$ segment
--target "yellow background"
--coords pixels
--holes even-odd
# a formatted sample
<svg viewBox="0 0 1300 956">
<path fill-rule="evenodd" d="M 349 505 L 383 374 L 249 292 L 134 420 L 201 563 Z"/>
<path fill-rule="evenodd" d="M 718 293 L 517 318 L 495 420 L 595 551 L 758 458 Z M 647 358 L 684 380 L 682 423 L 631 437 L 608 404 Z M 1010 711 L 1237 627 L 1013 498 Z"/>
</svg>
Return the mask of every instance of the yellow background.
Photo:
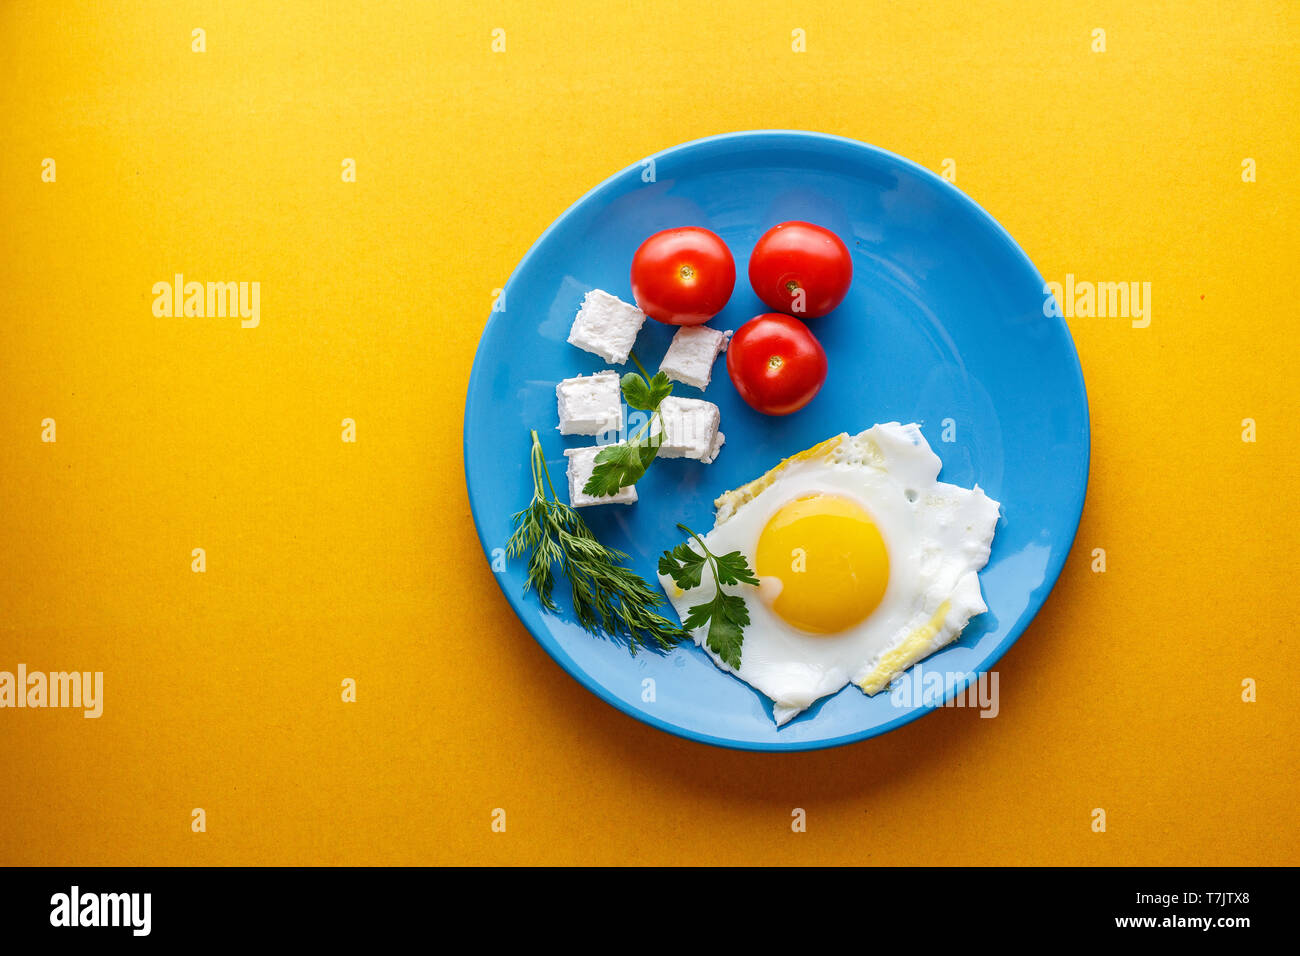
<svg viewBox="0 0 1300 956">
<path fill-rule="evenodd" d="M 599 0 L 548 13 L 520 4 L 0 3 L 0 668 L 104 670 L 104 717 L 54 710 L 0 710 L 0 862 L 76 864 L 692 862 L 1297 864 L 1296 424 L 1300 3 L 1062 3 L 616 4 Z M 954 158 L 958 184 L 1010 230 L 1047 278 L 1152 282 L 1153 323 L 1140 331 L 1121 319 L 1071 319 L 1089 387 L 1094 467 L 1077 547 L 1044 611 L 1000 664 L 1001 716 L 947 709 L 862 745 L 803 755 L 743 755 L 675 739 L 615 712 L 560 671 L 513 618 L 478 547 L 462 482 L 461 417 L 469 367 L 492 297 L 537 235 L 590 186 L 650 153 L 705 134 L 759 127 L 814 129 L 863 139 L 937 169 Z M 260 280 L 262 323 L 153 317 L 151 286 L 179 271 L 196 280 Z M 357 679 L 359 702 L 340 702 L 342 678 Z M 207 573 L 191 573 L 192 548 L 207 549 Z M 357 420 L 357 444 L 340 441 L 342 418 Z M 1242 679 L 1258 681 L 1258 703 L 1240 701 Z M 207 810 L 207 833 L 191 833 L 192 808 Z M 807 833 L 791 833 L 792 808 L 807 810 Z M 57 420 L 57 443 L 40 442 L 43 418 Z M 1091 549 L 1105 548 L 1108 571 L 1090 571 Z M 341 182 L 343 158 L 356 158 L 358 182 Z M 1241 181 L 1242 158 L 1257 160 L 1258 182 Z M 807 53 L 791 53 L 792 29 L 806 30 Z M 43 158 L 57 160 L 57 182 L 40 181 Z M 1258 422 L 1258 442 L 1240 440 L 1244 417 Z M 507 832 L 490 832 L 495 807 L 507 809 Z M 206 53 L 191 52 L 192 28 L 206 29 Z M 490 51 L 495 27 L 507 29 L 507 52 Z M 1095 807 L 1107 810 L 1107 833 L 1090 830 Z"/>
</svg>

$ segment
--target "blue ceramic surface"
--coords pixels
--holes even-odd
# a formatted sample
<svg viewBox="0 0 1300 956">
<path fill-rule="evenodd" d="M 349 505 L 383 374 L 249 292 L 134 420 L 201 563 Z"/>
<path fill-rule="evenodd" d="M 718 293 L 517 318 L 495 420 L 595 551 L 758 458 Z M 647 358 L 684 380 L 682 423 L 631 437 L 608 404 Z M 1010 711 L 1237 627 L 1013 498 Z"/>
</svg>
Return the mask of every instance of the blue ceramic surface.
<svg viewBox="0 0 1300 956">
<path fill-rule="evenodd" d="M 730 303 L 710 325 L 731 330 L 765 310 L 747 283 L 748 256 L 763 231 L 783 220 L 810 220 L 843 237 L 854 257 L 854 280 L 846 301 L 830 316 L 807 321 L 829 354 L 829 374 L 823 390 L 805 410 L 782 419 L 758 415 L 738 398 L 720 358 L 707 394 L 679 383 L 675 393 L 718 403 L 727 442 L 715 464 L 660 459 L 639 483 L 639 504 L 583 509 L 584 517 L 602 541 L 629 554 L 634 568 L 653 584 L 658 555 L 681 540 L 677 521 L 703 531 L 713 526 L 713 498 L 763 473 L 783 458 L 844 430 L 851 434 L 881 421 L 917 422 L 943 464 L 940 479 L 968 487 L 977 483 L 1003 505 L 989 563 L 979 576 L 989 612 L 971 620 L 959 640 L 924 662 L 925 669 L 969 675 L 989 669 L 1029 624 L 1052 588 L 1074 539 L 1086 492 L 1090 436 L 1086 394 L 1076 350 L 1062 319 L 1044 315 L 1044 282 L 1031 261 L 997 222 L 952 185 L 908 160 L 860 142 L 808 132 L 758 131 L 711 137 L 666 150 L 611 177 L 567 210 L 535 243 L 506 284 L 504 309 L 492 312 L 473 364 L 465 410 L 464 455 L 469 499 L 486 556 L 506 545 L 512 517 L 530 498 L 529 428 L 538 429 L 556 488 L 565 489 L 565 449 L 595 440 L 558 434 L 554 386 L 561 378 L 603 370 L 608 364 L 564 341 L 584 293 L 597 287 L 632 302 L 628 270 L 637 246 L 654 231 L 685 224 L 707 227 L 725 239 L 737 262 L 737 285 Z M 653 726 L 703 742 L 752 750 L 805 750 L 842 744 L 881 734 L 925 713 L 933 704 L 900 706 L 887 691 L 871 699 L 851 685 L 777 729 L 768 698 L 721 670 L 693 643 L 670 652 L 630 654 L 624 644 L 585 633 L 573 621 L 564 580 L 557 587 L 562 612 L 545 614 L 524 588 L 524 561 L 513 561 L 496 577 L 506 597 L 530 633 L 566 671 L 608 702 Z M 649 320 L 640 333 L 634 352 L 653 373 L 675 330 Z M 654 679 L 654 701 L 643 701 L 646 678 Z M 968 679 L 956 678 L 947 696 L 961 691 Z"/>
</svg>

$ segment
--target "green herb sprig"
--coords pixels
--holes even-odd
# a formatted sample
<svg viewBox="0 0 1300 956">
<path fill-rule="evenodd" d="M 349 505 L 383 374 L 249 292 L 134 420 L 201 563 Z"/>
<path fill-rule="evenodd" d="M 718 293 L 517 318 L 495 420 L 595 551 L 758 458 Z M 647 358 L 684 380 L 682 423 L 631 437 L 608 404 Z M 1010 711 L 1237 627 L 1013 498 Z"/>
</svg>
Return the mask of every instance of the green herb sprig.
<svg viewBox="0 0 1300 956">
<path fill-rule="evenodd" d="M 661 556 L 658 566 L 659 574 L 670 576 L 683 591 L 700 586 L 705 565 L 709 566 L 715 579 L 716 591 L 712 600 L 689 608 L 688 618 L 682 623 L 688 631 L 709 624 L 706 642 L 708 647 L 732 668 L 739 669 L 741 665 L 744 626 L 749 625 L 749 616 L 744 600 L 738 595 L 725 593 L 722 586 L 740 584 L 758 585 L 759 581 L 741 552 L 735 551 L 719 556 L 712 553 L 698 534 L 681 523 L 676 526 L 695 540 L 701 550 L 695 551 L 686 541 Z"/>
<path fill-rule="evenodd" d="M 620 565 L 628 558 L 625 553 L 606 547 L 597 540 L 575 509 L 560 501 L 555 493 L 536 430 L 532 430 L 531 468 L 534 480 L 534 495 L 528 507 L 513 516 L 514 529 L 507 546 L 507 555 L 513 559 L 529 554 L 524 593 L 535 589 L 542 606 L 553 613 L 558 610 L 553 595 L 557 567 L 570 581 L 574 612 L 581 626 L 589 632 L 626 636 L 632 653 L 647 639 L 666 649 L 688 636 L 684 628 L 653 610 L 665 603 L 664 596 L 631 570 Z"/>
<path fill-rule="evenodd" d="M 659 405 L 671 393 L 673 386 L 665 373 L 659 372 L 651 377 L 633 353 L 632 358 L 640 373 L 628 372 L 620 380 L 622 395 L 629 407 L 651 413 L 649 419 L 627 442 L 609 445 L 602 449 L 594 460 L 595 466 L 583 488 L 584 494 L 602 496 L 615 494 L 623 487 L 634 485 L 644 474 L 657 455 L 663 440 L 664 430 Z M 657 433 L 652 427 L 657 418 L 661 424 Z"/>
</svg>

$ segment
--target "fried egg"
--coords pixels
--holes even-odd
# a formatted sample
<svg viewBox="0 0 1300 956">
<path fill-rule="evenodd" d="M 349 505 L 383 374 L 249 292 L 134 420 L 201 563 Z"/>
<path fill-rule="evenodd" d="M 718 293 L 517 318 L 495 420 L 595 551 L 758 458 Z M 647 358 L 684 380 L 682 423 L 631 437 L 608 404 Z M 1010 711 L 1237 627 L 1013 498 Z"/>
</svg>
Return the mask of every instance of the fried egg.
<svg viewBox="0 0 1300 956">
<path fill-rule="evenodd" d="M 986 611 L 977 575 L 987 562 L 1000 506 L 977 486 L 969 489 L 937 481 L 941 465 L 916 424 L 878 424 L 854 436 L 842 433 L 783 461 L 759 478 L 716 499 L 715 526 L 703 539 L 715 555 L 740 551 L 761 583 L 725 587 L 744 599 L 748 612 L 738 670 L 729 666 L 706 644 L 707 624 L 691 634 L 717 664 L 772 699 L 775 722 L 782 725 L 818 700 L 851 682 L 872 696 L 910 667 L 957 638 L 971 617 Z M 684 591 L 663 574 L 659 579 L 679 616 L 685 621 L 691 606 L 711 600 L 717 585 L 707 570 L 699 587 Z"/>
</svg>

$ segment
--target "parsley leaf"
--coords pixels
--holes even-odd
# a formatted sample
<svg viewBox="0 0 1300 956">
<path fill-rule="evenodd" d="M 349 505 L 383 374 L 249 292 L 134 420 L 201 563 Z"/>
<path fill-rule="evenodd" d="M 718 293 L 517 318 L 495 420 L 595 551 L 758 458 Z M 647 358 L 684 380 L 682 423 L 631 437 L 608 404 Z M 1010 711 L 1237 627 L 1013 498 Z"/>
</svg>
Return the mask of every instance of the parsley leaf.
<svg viewBox="0 0 1300 956">
<path fill-rule="evenodd" d="M 593 471 L 582 489 L 588 495 L 605 496 L 616 494 L 621 488 L 635 484 L 644 474 L 656 457 L 663 440 L 663 420 L 658 410 L 660 402 L 672 392 L 672 385 L 665 373 L 659 372 L 651 378 L 636 357 L 631 355 L 641 374 L 630 372 L 621 378 L 622 395 L 629 407 L 651 413 L 650 418 L 629 441 L 605 447 L 597 454 Z M 656 418 L 660 425 L 658 432 L 653 428 Z"/>
<path fill-rule="evenodd" d="M 692 549 L 686 541 L 661 556 L 658 567 L 659 574 L 669 575 L 682 590 L 691 590 L 700 584 L 703 569 L 707 561 L 706 556 Z"/>
<path fill-rule="evenodd" d="M 749 623 L 747 608 L 742 598 L 737 595 L 729 595 L 719 589 L 713 600 L 707 603 L 691 607 L 684 628 L 691 630 L 709 624 L 706 643 L 724 662 L 736 670 L 741 667 L 741 650 L 743 642 L 743 627 Z"/>
<path fill-rule="evenodd" d="M 632 442 L 609 445 L 601 449 L 594 458 L 595 466 L 583 488 L 584 494 L 602 496 L 616 494 L 622 487 L 635 484 L 644 473 L 657 454 L 663 435 L 659 434 L 650 435 L 642 444 L 640 435 Z"/>
<path fill-rule="evenodd" d="M 658 567 L 659 573 L 671 577 L 680 589 L 689 590 L 700 585 L 705 564 L 710 565 L 717 587 L 713 600 L 690 607 L 683 625 L 688 631 L 708 625 L 706 643 L 727 665 L 738 670 L 741 665 L 744 626 L 750 624 L 747 608 L 742 596 L 724 592 L 721 585 L 741 583 L 755 585 L 760 583 L 744 557 L 738 550 L 718 557 L 710 552 L 699 535 L 684 525 L 678 524 L 679 528 L 695 539 L 702 551 L 695 551 L 687 541 L 661 555 Z"/>
<path fill-rule="evenodd" d="M 757 586 L 760 582 L 748 565 L 745 557 L 740 551 L 734 551 L 727 554 L 715 557 L 715 570 L 720 584 L 731 584 L 744 583 Z"/>
<path fill-rule="evenodd" d="M 665 373 L 659 372 L 648 380 L 642 375 L 630 371 L 621 378 L 621 388 L 624 399 L 630 407 L 641 410 L 650 411 L 657 409 L 660 402 L 671 393 L 673 386 Z"/>
</svg>

